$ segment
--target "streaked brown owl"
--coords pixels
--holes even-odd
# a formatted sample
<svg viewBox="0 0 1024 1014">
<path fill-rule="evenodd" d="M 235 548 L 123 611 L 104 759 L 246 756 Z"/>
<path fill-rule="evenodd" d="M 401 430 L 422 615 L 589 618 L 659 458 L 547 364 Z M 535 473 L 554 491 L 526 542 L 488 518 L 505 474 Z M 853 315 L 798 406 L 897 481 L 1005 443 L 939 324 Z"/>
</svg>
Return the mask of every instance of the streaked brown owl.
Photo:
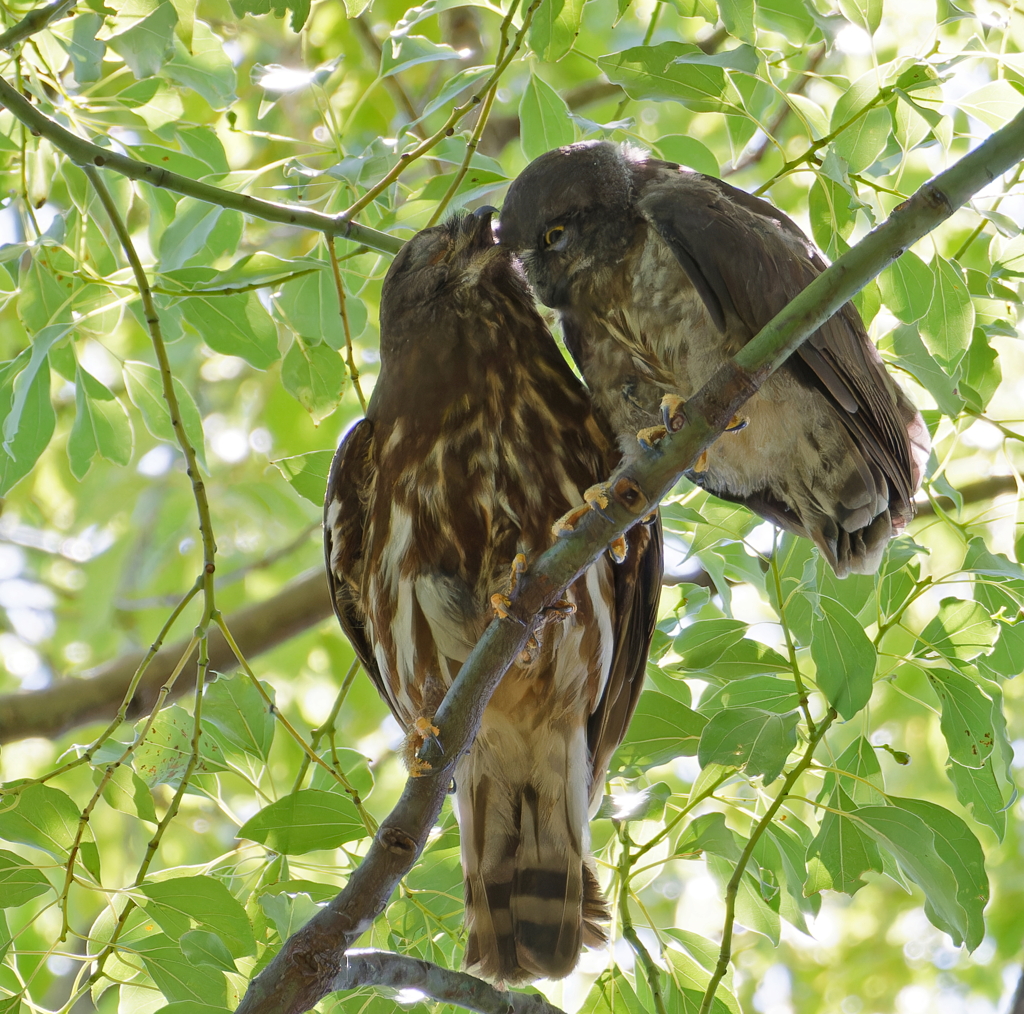
<svg viewBox="0 0 1024 1014">
<path fill-rule="evenodd" d="M 634 452 L 636 432 L 660 422 L 663 395 L 669 405 L 688 398 L 824 269 L 824 260 L 794 222 L 771 205 L 717 179 L 651 158 L 639 149 L 602 142 L 583 142 L 548 152 L 531 163 L 510 187 L 500 220 L 499 242 L 520 254 L 539 299 L 560 311 L 565 341 L 591 389 L 596 405 L 611 421 L 626 455 Z M 689 477 L 716 496 L 745 505 L 785 530 L 812 538 L 837 575 L 875 572 L 887 542 L 909 522 L 930 440 L 920 415 L 886 371 L 854 307 L 848 303 L 806 341 L 745 406 L 741 415 L 696 464 Z"/>
<path fill-rule="evenodd" d="M 588 396 L 561 356 L 507 250 L 494 245 L 489 211 L 420 232 L 401 249 L 384 280 L 381 310 L 381 370 L 365 418 L 346 436 L 333 461 L 324 509 L 327 568 L 338 617 L 365 669 L 403 728 L 430 717 L 493 615 L 490 596 L 508 590 L 510 567 L 519 552 L 532 560 L 553 543 L 552 523 L 581 500 L 583 489 L 610 473 L 618 455 L 595 419 Z M 456 766 L 456 811 L 460 822 L 467 916 L 466 966 L 490 979 L 509 983 L 565 975 L 575 966 L 582 944 L 601 942 L 607 914 L 588 853 L 588 817 L 601 797 L 608 761 L 624 734 L 640 691 L 661 585 L 661 536 L 655 524 L 633 528 L 624 564 L 605 554 L 564 593 L 576 609 L 568 618 L 542 626 L 532 657 L 513 664 L 494 693 L 473 746 Z"/>
</svg>

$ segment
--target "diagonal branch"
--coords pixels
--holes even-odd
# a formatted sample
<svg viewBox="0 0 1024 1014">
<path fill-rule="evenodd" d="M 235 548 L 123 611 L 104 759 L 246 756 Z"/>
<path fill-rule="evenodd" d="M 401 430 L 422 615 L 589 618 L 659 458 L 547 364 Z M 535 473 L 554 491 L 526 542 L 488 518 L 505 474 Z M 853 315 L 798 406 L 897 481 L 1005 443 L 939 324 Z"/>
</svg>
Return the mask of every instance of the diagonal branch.
<svg viewBox="0 0 1024 1014">
<path fill-rule="evenodd" d="M 434 1000 L 455 1005 L 482 1014 L 563 1014 L 560 1009 L 550 1004 L 539 994 L 502 991 L 471 975 L 446 969 L 426 961 L 393 952 L 366 949 L 348 951 L 344 964 L 332 983 L 332 990 L 346 990 L 369 985 L 399 989 L 413 988 Z"/>
<path fill-rule="evenodd" d="M 491 622 L 461 669 L 434 719 L 441 734 L 425 744 L 419 755 L 432 766 L 426 775 L 408 780 L 400 801 L 378 831 L 364 859 L 340 894 L 286 942 L 276 956 L 251 983 L 237 1014 L 301 1014 L 328 993 L 343 964 L 344 953 L 382 912 L 395 886 L 413 865 L 442 806 L 456 760 L 471 743 L 491 693 L 526 642 L 541 610 L 604 552 L 609 542 L 645 515 L 669 492 L 679 476 L 721 433 L 742 405 L 803 341 L 904 250 L 947 219 L 978 190 L 1024 158 L 1024 111 L 948 170 L 927 183 L 884 222 L 818 277 L 684 405 L 687 425 L 611 478 L 609 505 L 602 513 L 588 512 L 574 533 L 545 552 L 516 587 L 508 616 Z"/>
<path fill-rule="evenodd" d="M 31 10 L 22 20 L 0 35 L 0 51 L 7 51 L 31 36 L 46 28 L 52 21 L 64 16 L 74 7 L 76 0 L 55 0 L 51 4 Z"/>
<path fill-rule="evenodd" d="M 385 253 L 395 254 L 405 242 L 399 238 L 350 221 L 341 215 L 328 215 L 311 209 L 278 204 L 197 181 L 153 164 L 140 161 L 92 143 L 71 132 L 38 110 L 7 81 L 0 77 L 0 103 L 35 133 L 46 138 L 75 163 L 82 166 L 93 165 L 111 169 L 127 177 L 266 220 L 310 229 L 350 240 Z"/>
</svg>

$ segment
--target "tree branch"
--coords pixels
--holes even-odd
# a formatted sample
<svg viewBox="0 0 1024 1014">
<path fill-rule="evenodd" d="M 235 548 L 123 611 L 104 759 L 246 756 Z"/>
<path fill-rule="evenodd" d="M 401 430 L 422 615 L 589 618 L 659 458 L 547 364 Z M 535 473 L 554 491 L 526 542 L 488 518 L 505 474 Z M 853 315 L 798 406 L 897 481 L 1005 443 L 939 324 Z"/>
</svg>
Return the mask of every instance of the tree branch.
<svg viewBox="0 0 1024 1014">
<path fill-rule="evenodd" d="M 5 51 L 9 50 L 32 35 L 44 29 L 53 21 L 61 17 L 74 7 L 76 0 L 57 0 L 47 6 L 34 9 L 27 14 L 22 20 L 0 35 L 0 50 Z"/>
<path fill-rule="evenodd" d="M 0 696 L 0 744 L 35 736 L 53 737 L 84 723 L 108 719 L 114 714 L 146 652 L 140 648 L 117 658 L 86 676 L 61 678 L 43 690 Z M 276 596 L 228 615 L 226 621 L 242 651 L 248 656 L 260 655 L 332 615 L 332 606 L 322 568 L 312 569 L 286 585 Z M 126 717 L 130 720 L 150 711 L 161 688 L 189 644 L 187 638 L 161 649 L 151 662 L 133 698 Z M 236 668 L 236 659 L 218 629 L 212 627 L 209 638 L 210 670 L 230 671 Z M 197 649 L 188 664 L 195 664 L 199 654 Z"/>
<path fill-rule="evenodd" d="M 563 1014 L 560 1009 L 550 1004 L 539 994 L 500 991 L 482 980 L 465 973 L 449 970 L 426 961 L 387 951 L 363 949 L 348 951 L 343 966 L 331 984 L 332 991 L 345 990 L 371 985 L 398 989 L 414 988 L 434 1000 L 455 1005 L 482 1014 Z"/>
<path fill-rule="evenodd" d="M 87 141 L 61 126 L 38 110 L 4 79 L 0 77 L 0 103 L 35 133 L 46 138 L 76 164 L 106 167 L 130 178 L 269 221 L 316 230 L 329 235 L 348 239 L 384 253 L 396 254 L 405 241 L 399 238 L 353 222 L 340 215 L 331 216 L 306 208 L 278 204 L 197 181 L 152 164 L 140 161 Z"/>
<path fill-rule="evenodd" d="M 374 838 L 364 860 L 339 895 L 290 938 L 250 985 L 237 1014 L 301 1014 L 326 995 L 342 967 L 344 953 L 383 910 L 395 886 L 414 864 L 441 809 L 456 760 L 471 743 L 490 694 L 527 641 L 541 610 L 604 552 L 609 542 L 645 515 L 668 493 L 680 475 L 721 433 L 742 405 L 807 337 L 909 246 L 953 214 L 972 194 L 1024 158 L 1024 111 L 948 170 L 927 183 L 884 222 L 819 276 L 684 405 L 687 425 L 611 477 L 608 506 L 600 513 L 591 510 L 572 533 L 545 552 L 516 586 L 507 617 L 493 620 L 463 665 L 434 718 L 440 736 L 425 743 L 419 757 L 431 765 L 425 775 L 407 780 L 403 795 Z"/>
</svg>

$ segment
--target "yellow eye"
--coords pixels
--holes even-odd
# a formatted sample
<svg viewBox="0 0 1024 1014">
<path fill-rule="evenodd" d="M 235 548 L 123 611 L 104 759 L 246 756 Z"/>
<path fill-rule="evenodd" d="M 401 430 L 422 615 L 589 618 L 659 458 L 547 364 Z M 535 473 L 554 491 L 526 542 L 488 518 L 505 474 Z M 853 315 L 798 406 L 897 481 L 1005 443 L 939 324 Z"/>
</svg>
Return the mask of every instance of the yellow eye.
<svg viewBox="0 0 1024 1014">
<path fill-rule="evenodd" d="M 551 228 L 545 233 L 544 240 L 545 246 L 552 246 L 565 230 L 564 226 L 559 225 Z"/>
</svg>

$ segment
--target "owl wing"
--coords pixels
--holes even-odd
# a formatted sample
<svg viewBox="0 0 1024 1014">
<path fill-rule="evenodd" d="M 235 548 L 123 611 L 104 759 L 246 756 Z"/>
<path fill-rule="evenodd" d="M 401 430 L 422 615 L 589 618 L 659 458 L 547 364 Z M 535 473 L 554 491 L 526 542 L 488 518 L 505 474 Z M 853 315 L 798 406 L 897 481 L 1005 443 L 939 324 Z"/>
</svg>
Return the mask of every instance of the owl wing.
<svg viewBox="0 0 1024 1014">
<path fill-rule="evenodd" d="M 637 205 L 642 215 L 666 242 L 699 295 L 716 327 L 725 334 L 741 323 L 747 341 L 826 268 L 822 258 L 794 222 L 769 204 L 714 178 L 684 171 L 667 163 L 649 162 Z M 836 405 L 846 426 L 890 479 L 900 514 L 913 515 L 912 501 L 927 452 L 927 434 L 919 414 L 887 373 L 854 308 L 848 302 L 804 343 L 790 361 L 803 381 L 824 391 Z"/>
<path fill-rule="evenodd" d="M 359 591 L 362 579 L 364 536 L 367 514 L 368 489 L 376 470 L 373 440 L 373 423 L 363 418 L 347 435 L 335 453 L 330 470 L 324 505 L 324 543 L 327 578 L 336 615 L 360 662 L 382 697 L 394 711 L 366 633 L 364 612 L 359 600 Z"/>
<path fill-rule="evenodd" d="M 655 628 L 663 571 L 662 527 L 659 515 L 651 523 L 637 524 L 627 533 L 628 553 L 625 562 L 614 565 L 614 652 L 604 692 L 588 722 L 587 735 L 592 767 L 591 797 L 601 794 L 606 771 L 612 755 L 625 735 L 643 686 L 648 652 Z"/>
</svg>

